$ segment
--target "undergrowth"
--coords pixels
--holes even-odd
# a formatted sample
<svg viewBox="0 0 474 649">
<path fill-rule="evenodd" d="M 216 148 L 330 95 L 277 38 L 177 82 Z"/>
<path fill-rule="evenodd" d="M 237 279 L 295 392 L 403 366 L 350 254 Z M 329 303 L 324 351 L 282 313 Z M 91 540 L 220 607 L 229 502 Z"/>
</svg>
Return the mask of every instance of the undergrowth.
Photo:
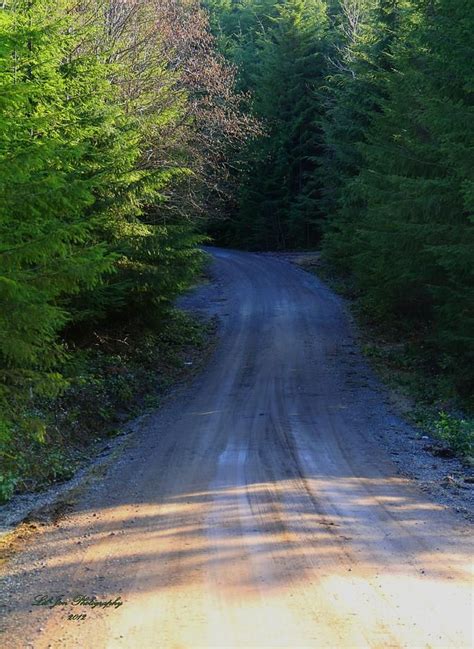
<svg viewBox="0 0 474 649">
<path fill-rule="evenodd" d="M 210 343 L 213 325 L 209 323 L 205 324 L 179 310 L 171 310 L 158 327 L 146 329 L 133 325 L 91 333 L 90 338 L 70 346 L 69 360 L 62 370 L 69 387 L 56 399 L 37 399 L 33 412 L 25 413 L 25 421 L 35 421 L 36 429 L 27 436 L 12 436 L 0 454 L 0 503 L 9 500 L 14 493 L 40 490 L 52 483 L 70 478 L 106 440 L 117 435 L 124 421 L 159 405 L 168 388 L 195 370 Z"/>
</svg>

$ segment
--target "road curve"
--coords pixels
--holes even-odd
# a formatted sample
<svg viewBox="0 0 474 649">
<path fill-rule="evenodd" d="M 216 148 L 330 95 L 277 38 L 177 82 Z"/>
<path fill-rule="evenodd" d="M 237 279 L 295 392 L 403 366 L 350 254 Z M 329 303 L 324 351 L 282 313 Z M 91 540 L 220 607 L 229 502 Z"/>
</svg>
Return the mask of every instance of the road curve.
<svg viewBox="0 0 474 649">
<path fill-rule="evenodd" d="M 472 646 L 472 548 L 465 525 L 449 511 L 428 499 L 411 481 L 403 478 L 376 436 L 387 426 L 403 426 L 387 409 L 376 387 L 360 370 L 363 362 L 353 346 L 351 329 L 341 301 L 313 277 L 274 257 L 214 249 L 213 271 L 219 282 L 219 295 L 209 301 L 209 311 L 220 309 L 222 322 L 219 342 L 206 368 L 159 412 L 145 419 L 133 442 L 102 480 L 89 489 L 66 519 L 39 532 L 26 550 L 12 561 L 0 641 L 3 647 L 68 648 L 219 648 L 467 647 Z M 123 605 L 103 609 L 69 603 L 76 594 L 105 600 L 121 598 Z M 38 594 L 60 595 L 67 606 L 31 606 Z M 83 620 L 67 619 L 70 614 L 87 615 Z"/>
</svg>

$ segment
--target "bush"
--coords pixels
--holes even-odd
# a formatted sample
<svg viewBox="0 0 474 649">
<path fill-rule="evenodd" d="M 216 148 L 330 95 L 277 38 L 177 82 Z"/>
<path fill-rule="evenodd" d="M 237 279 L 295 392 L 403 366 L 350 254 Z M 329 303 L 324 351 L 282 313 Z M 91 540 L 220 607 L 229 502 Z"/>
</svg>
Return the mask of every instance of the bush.
<svg viewBox="0 0 474 649">
<path fill-rule="evenodd" d="M 444 412 L 440 412 L 438 421 L 435 424 L 436 435 L 441 439 L 446 442 L 455 453 L 463 457 L 471 457 L 474 453 L 474 425 L 472 421 L 457 418 Z"/>
</svg>

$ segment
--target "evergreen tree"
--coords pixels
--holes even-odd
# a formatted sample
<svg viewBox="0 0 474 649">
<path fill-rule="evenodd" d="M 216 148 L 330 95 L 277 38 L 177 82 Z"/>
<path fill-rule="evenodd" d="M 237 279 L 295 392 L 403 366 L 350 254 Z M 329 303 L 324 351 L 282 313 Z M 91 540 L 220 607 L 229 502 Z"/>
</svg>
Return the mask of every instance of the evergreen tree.
<svg viewBox="0 0 474 649">
<path fill-rule="evenodd" d="M 67 0 L 13 0 L 0 7 L 0 304 L 0 468 L 14 478 L 0 483 L 0 497 L 10 490 L 21 467 L 22 447 L 32 450 L 49 438 L 40 397 L 57 395 L 67 384 L 60 372 L 71 354 L 66 354 L 72 333 L 131 319 L 138 328 L 146 320 L 156 326 L 177 294 L 187 287 L 204 258 L 197 245 L 203 238 L 196 234 L 197 215 L 210 208 L 226 179 L 226 149 L 241 142 L 253 128 L 252 120 L 241 114 L 242 96 L 234 92 L 234 72 L 216 53 L 205 15 L 194 0 L 125 2 L 121 0 L 100 0 L 90 3 Z"/>
<path fill-rule="evenodd" d="M 324 49 L 327 20 L 325 4 L 319 0 L 293 0 L 277 6 L 276 15 L 267 29 L 260 34 L 258 54 L 259 63 L 255 72 L 254 102 L 256 114 L 265 121 L 268 131 L 267 136 L 251 144 L 247 154 L 249 160 L 241 197 L 236 236 L 242 244 L 252 247 L 281 248 L 312 245 L 319 236 L 318 192 L 310 182 L 314 165 L 314 158 L 320 145 L 320 130 L 317 125 L 318 104 L 314 99 L 315 88 L 321 83 L 325 73 Z"/>
<path fill-rule="evenodd" d="M 140 61 L 117 60 L 106 46 L 109 29 L 96 13 L 75 13 L 75 4 L 67 0 L 52 4 L 46 0 L 19 1 L 0 12 L 0 112 L 0 297 L 3 307 L 0 314 L 0 411 L 5 419 L 4 435 L 15 425 L 31 426 L 33 419 L 22 417 L 38 394 L 54 394 L 65 385 L 58 371 L 65 352 L 58 335 L 70 323 L 90 323 L 111 314 L 159 312 L 189 281 L 202 258 L 196 247 L 197 239 L 189 222 L 164 224 L 154 208 L 164 200 L 163 193 L 176 176 L 182 163 L 178 157 L 176 167 L 144 164 L 143 153 L 157 129 L 182 117 L 183 96 L 169 101 L 163 116 L 149 111 L 154 86 L 141 84 L 140 92 L 132 99 L 130 88 Z M 141 81 L 157 73 L 158 66 L 144 71 Z M 126 100 L 122 92 L 128 80 Z"/>
<path fill-rule="evenodd" d="M 459 0 L 440 0 L 424 3 L 421 13 L 414 13 L 413 28 L 406 42 L 394 52 L 398 73 L 389 79 L 382 113 L 376 118 L 364 151 L 364 166 L 354 186 L 366 205 L 365 213 L 357 226 L 358 251 L 354 255 L 354 266 L 367 303 L 385 318 L 388 313 L 408 319 L 415 318 L 431 324 L 430 341 L 446 353 L 444 365 L 452 365 L 465 389 L 471 387 L 474 347 L 474 279 L 472 262 L 474 247 L 472 199 L 473 193 L 473 76 L 470 55 L 473 51 L 471 34 L 474 23 L 474 10 Z"/>
<path fill-rule="evenodd" d="M 392 49 L 395 43 L 403 40 L 403 34 L 407 25 L 404 19 L 407 6 L 405 0 L 381 0 L 375 3 L 370 0 L 341 0 L 335 7 L 333 22 L 332 50 L 329 56 L 330 68 L 326 86 L 320 94 L 319 99 L 324 106 L 321 127 L 323 131 L 323 153 L 319 160 L 318 179 L 322 186 L 322 210 L 327 215 L 323 251 L 337 267 L 348 272 L 352 267 L 351 257 L 359 244 L 354 236 L 358 221 L 365 212 L 365 204 L 361 195 L 354 191 L 351 183 L 365 166 L 362 150 L 374 118 L 381 110 L 381 106 L 386 90 L 386 84 L 392 73 Z"/>
<path fill-rule="evenodd" d="M 53 370 L 62 351 L 55 337 L 68 320 L 67 311 L 58 303 L 67 296 L 96 285 L 104 273 L 111 272 L 114 256 L 100 243 L 93 240 L 98 217 L 92 210 L 96 190 L 103 181 L 103 153 L 97 147 L 98 142 L 109 143 L 104 148 L 133 156 L 134 143 L 116 138 L 113 125 L 117 117 L 117 110 L 110 101 L 110 88 L 103 71 L 93 59 L 85 56 L 71 57 L 81 38 L 67 13 L 68 1 L 52 4 L 43 0 L 20 1 L 0 12 L 0 279 L 0 357 L 1 361 L 0 406 L 3 413 L 15 412 L 17 397 L 29 396 L 32 386 L 43 392 L 54 391 L 61 381 Z"/>
</svg>

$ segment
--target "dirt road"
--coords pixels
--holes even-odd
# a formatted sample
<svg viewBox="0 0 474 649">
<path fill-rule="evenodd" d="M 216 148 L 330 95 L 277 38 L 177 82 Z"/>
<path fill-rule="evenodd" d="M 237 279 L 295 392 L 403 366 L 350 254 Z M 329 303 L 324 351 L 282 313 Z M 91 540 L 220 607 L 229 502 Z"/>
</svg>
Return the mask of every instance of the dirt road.
<svg viewBox="0 0 474 649">
<path fill-rule="evenodd" d="M 270 257 L 215 250 L 214 272 L 219 279 L 219 295 L 207 288 L 208 309 L 222 313 L 221 339 L 206 369 L 160 412 L 146 419 L 132 444 L 103 479 L 86 492 L 68 518 L 39 531 L 12 563 L 4 591 L 3 647 L 129 648 L 254 647 L 328 647 L 472 647 L 471 609 L 472 603 L 471 546 L 464 522 L 420 492 L 415 484 L 403 478 L 376 436 L 386 426 L 403 426 L 387 409 L 380 394 L 360 370 L 363 363 L 353 346 L 350 328 L 341 301 L 315 279 L 287 263 Z M 116 603 L 104 609 L 70 602 L 77 595 Z M 63 603 L 53 607 L 31 605 L 36 595 L 60 596 Z M 67 619 L 74 614 L 85 619 Z"/>
</svg>

